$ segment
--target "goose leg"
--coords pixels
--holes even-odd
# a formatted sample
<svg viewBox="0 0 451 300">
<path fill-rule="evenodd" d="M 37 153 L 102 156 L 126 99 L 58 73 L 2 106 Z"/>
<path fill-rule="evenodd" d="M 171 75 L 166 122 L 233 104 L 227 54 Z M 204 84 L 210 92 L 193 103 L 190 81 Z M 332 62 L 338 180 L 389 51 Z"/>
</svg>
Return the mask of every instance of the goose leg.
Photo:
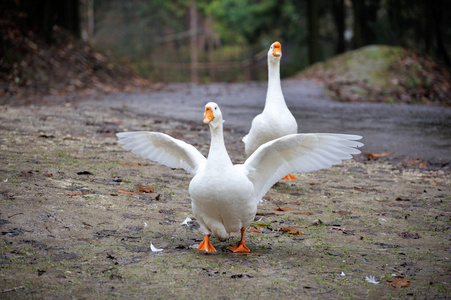
<svg viewBox="0 0 451 300">
<path fill-rule="evenodd" d="M 197 249 L 201 251 L 212 252 L 216 252 L 216 250 L 212 244 L 211 243 L 209 239 L 210 234 L 207 234 L 197 248 Z"/>
<path fill-rule="evenodd" d="M 241 239 L 238 243 L 237 245 L 228 247 L 227 249 L 232 251 L 233 252 L 250 252 L 249 248 L 245 245 L 244 240 L 245 229 L 243 226 L 241 229 Z"/>
<path fill-rule="evenodd" d="M 290 174 L 289 174 L 287 175 L 280 180 L 296 180 L 299 178 Z"/>
</svg>

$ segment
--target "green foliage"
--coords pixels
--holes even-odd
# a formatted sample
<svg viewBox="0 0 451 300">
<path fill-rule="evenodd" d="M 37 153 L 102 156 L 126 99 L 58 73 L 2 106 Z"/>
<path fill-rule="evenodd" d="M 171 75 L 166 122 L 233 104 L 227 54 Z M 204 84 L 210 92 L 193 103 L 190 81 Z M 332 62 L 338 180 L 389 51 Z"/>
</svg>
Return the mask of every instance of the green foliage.
<svg viewBox="0 0 451 300">
<path fill-rule="evenodd" d="M 254 44 L 262 36 L 264 32 L 270 33 L 273 29 L 272 26 L 275 22 L 280 10 L 279 11 L 280 6 L 277 1 L 266 0 L 257 2 L 249 0 L 215 0 L 207 7 L 206 12 L 214 17 L 217 22 L 217 28 L 221 35 L 233 42 L 236 35 L 242 36 L 247 43 Z"/>
</svg>

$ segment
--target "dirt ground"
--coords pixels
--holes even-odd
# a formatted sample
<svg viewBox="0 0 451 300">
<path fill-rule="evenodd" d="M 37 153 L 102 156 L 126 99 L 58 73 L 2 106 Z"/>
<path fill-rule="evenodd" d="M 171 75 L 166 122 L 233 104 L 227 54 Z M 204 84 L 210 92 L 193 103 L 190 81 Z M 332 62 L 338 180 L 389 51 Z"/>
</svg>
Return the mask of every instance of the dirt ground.
<svg viewBox="0 0 451 300">
<path fill-rule="evenodd" d="M 208 150 L 210 134 L 199 116 L 199 122 L 190 123 L 164 119 L 149 119 L 147 115 L 131 112 L 126 105 L 119 107 L 109 106 L 107 102 L 84 101 L 62 102 L 15 107 L 7 104 L 0 107 L 0 230 L 0 298 L 5 299 L 115 299 L 169 299 L 234 299 L 355 298 L 387 299 L 391 298 L 444 299 L 450 296 L 450 173 L 448 168 L 413 160 L 409 161 L 369 160 L 363 155 L 327 170 L 299 175 L 298 181 L 280 182 L 271 188 L 259 208 L 255 223 L 245 232 L 250 254 L 233 254 L 225 248 L 237 242 L 238 234 L 227 242 L 212 241 L 219 252 L 212 254 L 201 253 L 194 248 L 203 238 L 194 219 L 186 225 L 180 225 L 188 217 L 193 219 L 188 192 L 189 174 L 152 163 L 122 149 L 116 142 L 115 133 L 132 130 L 160 131 L 189 142 L 206 154 Z M 234 162 L 243 162 L 243 145 L 240 140 L 244 133 L 228 130 L 225 124 L 226 145 Z M 151 252 L 150 243 L 164 251 Z M 142 193 L 137 186 L 154 188 Z M 375 276 L 375 283 L 367 282 L 365 277 Z"/>
</svg>

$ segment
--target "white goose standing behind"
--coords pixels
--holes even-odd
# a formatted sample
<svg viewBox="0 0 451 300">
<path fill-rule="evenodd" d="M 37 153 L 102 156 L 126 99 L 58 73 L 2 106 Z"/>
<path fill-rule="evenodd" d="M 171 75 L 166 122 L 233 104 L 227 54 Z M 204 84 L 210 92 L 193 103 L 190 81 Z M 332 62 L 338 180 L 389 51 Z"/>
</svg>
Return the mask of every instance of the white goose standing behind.
<svg viewBox="0 0 451 300">
<path fill-rule="evenodd" d="M 268 61 L 268 84 L 264 111 L 253 119 L 249 133 L 242 139 L 245 144 L 245 152 L 247 156 L 251 155 L 260 145 L 283 136 L 297 133 L 298 127 L 296 120 L 288 108 L 285 101 L 281 86 L 280 75 L 280 61 L 282 56 L 281 45 L 277 40 L 270 47 L 267 55 Z M 283 179 L 295 179 L 296 177 L 288 175 Z"/>
<path fill-rule="evenodd" d="M 307 172 L 331 167 L 335 164 L 340 164 L 342 160 L 352 158 L 352 154 L 361 153 L 357 148 L 364 144 L 355 141 L 362 137 L 355 135 L 331 134 L 292 134 L 268 142 L 259 147 L 243 164 L 233 165 L 226 150 L 223 135 L 223 123 L 222 114 L 217 103 L 210 102 L 206 105 L 205 110 L 204 122 L 209 124 L 211 135 L 211 142 L 208 159 L 191 145 L 162 133 L 154 132 L 128 132 L 118 133 L 119 142 L 124 148 L 151 160 L 173 168 L 182 168 L 194 175 L 189 186 L 193 212 L 201 226 L 202 231 L 206 234 L 198 249 L 209 252 L 216 252 L 209 238 L 211 234 L 223 241 L 229 238 L 231 232 L 241 232 L 241 240 L 237 245 L 227 248 L 235 252 L 250 252 L 244 242 L 244 236 L 245 230 L 254 219 L 257 209 L 257 205 L 272 185 L 278 181 L 284 174 L 291 172 Z"/>
</svg>

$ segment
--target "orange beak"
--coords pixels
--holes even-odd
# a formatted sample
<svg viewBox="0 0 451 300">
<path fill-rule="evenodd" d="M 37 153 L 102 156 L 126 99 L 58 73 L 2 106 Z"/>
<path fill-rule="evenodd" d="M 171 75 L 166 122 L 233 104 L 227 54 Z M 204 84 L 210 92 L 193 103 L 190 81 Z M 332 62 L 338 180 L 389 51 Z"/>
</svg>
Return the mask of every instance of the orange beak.
<svg viewBox="0 0 451 300">
<path fill-rule="evenodd" d="M 274 41 L 273 48 L 273 56 L 276 57 L 280 57 L 281 55 L 281 45 L 277 40 L 275 43 Z"/>
<path fill-rule="evenodd" d="M 208 123 L 209 123 L 214 120 L 215 116 L 214 115 L 211 107 L 207 107 L 205 110 L 205 114 L 204 116 L 203 123 L 207 124 Z"/>
</svg>

